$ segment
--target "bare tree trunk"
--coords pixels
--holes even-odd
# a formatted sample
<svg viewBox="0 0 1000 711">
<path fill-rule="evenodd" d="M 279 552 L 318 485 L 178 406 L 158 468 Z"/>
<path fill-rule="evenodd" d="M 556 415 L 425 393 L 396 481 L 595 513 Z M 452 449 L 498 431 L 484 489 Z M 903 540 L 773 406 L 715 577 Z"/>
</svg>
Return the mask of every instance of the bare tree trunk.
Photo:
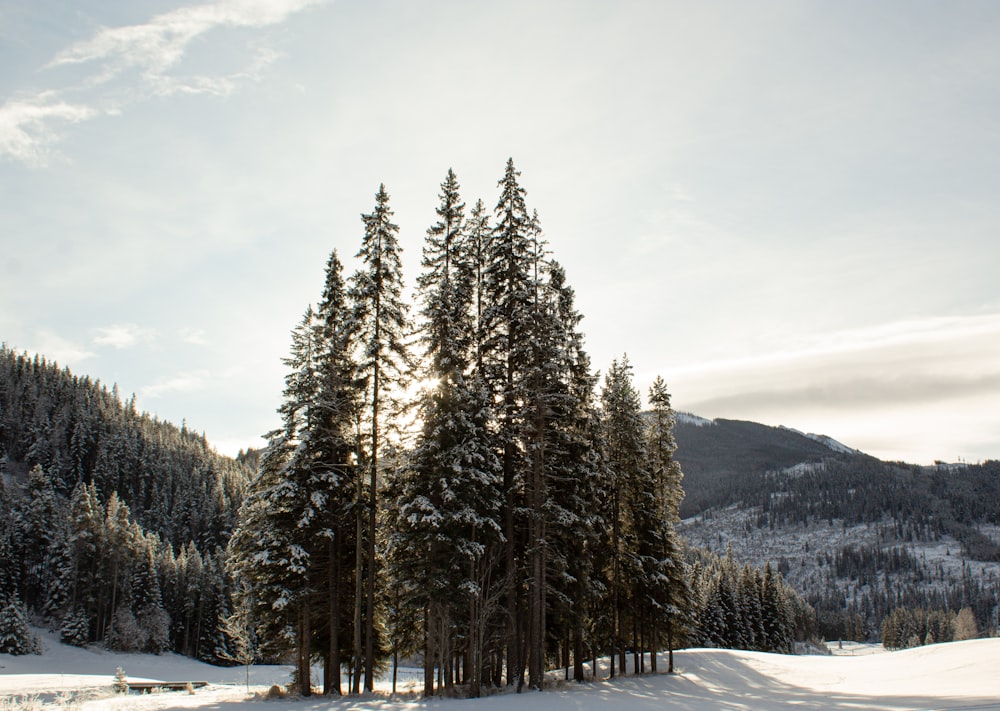
<svg viewBox="0 0 1000 711">
<path fill-rule="evenodd" d="M 658 625 L 653 625 L 650 633 L 651 641 L 650 664 L 650 669 L 653 674 L 657 673 L 657 660 L 659 645 L 659 630 Z"/>
<path fill-rule="evenodd" d="M 353 643 L 354 658 L 352 662 L 353 677 L 352 682 L 352 693 L 360 694 L 361 653 L 362 608 L 363 594 L 363 566 L 364 562 L 363 549 L 363 511 L 361 504 L 363 498 L 360 477 L 357 482 L 356 531 L 355 560 L 356 565 L 355 580 L 355 597 Z"/>
<path fill-rule="evenodd" d="M 432 636 L 433 632 L 431 614 L 429 605 L 424 610 L 425 621 L 424 628 L 424 697 L 428 698 L 434 695 L 434 674 L 433 649 Z"/>
<path fill-rule="evenodd" d="M 339 630 L 340 615 L 339 592 L 339 544 L 341 540 L 341 532 L 338 526 L 333 539 L 328 542 L 328 552 L 330 559 L 328 567 L 329 573 L 328 586 L 329 606 L 328 613 L 330 630 L 326 664 L 324 671 L 324 694 L 341 696 L 341 668 Z"/>
<path fill-rule="evenodd" d="M 299 691 L 303 697 L 311 697 L 311 678 L 310 659 L 311 637 L 311 616 L 308 598 L 304 598 L 299 613 L 298 675 Z"/>
<path fill-rule="evenodd" d="M 633 673 L 638 674 L 644 672 L 644 659 L 642 642 L 638 624 L 639 614 L 633 613 L 632 619 L 633 625 L 632 635 L 633 641 Z"/>
<path fill-rule="evenodd" d="M 673 621 L 668 619 L 667 630 L 668 658 L 668 673 L 674 673 L 674 654 Z"/>
<path fill-rule="evenodd" d="M 377 489 L 378 450 L 379 442 L 380 368 L 377 355 L 374 363 L 373 380 L 372 425 L 372 445 L 370 479 L 368 535 L 367 547 L 368 557 L 366 603 L 365 656 L 365 687 L 367 691 L 374 691 L 374 643 L 375 629 L 374 625 L 375 609 L 374 599 L 375 581 L 375 548 Z M 380 337 L 380 302 L 376 307 L 375 319 L 376 329 L 376 343 Z"/>
</svg>

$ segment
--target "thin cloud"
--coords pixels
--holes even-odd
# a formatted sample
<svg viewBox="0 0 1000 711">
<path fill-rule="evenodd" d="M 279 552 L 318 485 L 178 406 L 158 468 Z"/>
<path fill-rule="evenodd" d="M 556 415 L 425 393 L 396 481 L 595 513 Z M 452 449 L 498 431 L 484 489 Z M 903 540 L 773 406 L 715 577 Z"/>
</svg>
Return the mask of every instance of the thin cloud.
<svg viewBox="0 0 1000 711">
<path fill-rule="evenodd" d="M 876 352 L 897 349 L 912 349 L 918 355 L 931 349 L 945 348 L 959 354 L 967 354 L 968 350 L 962 345 L 971 340 L 983 340 L 1000 344 L 1000 314 L 990 314 L 938 317 L 932 317 L 889 323 L 862 329 L 852 329 L 796 341 L 782 349 L 764 353 L 747 355 L 678 367 L 669 369 L 672 379 L 739 371 L 785 368 L 790 364 L 820 359 L 843 360 Z"/>
<path fill-rule="evenodd" d="M 143 397 L 153 399 L 170 392 L 194 392 L 205 388 L 209 380 L 209 375 L 207 371 L 195 371 L 193 372 L 181 373 L 171 378 L 163 379 L 153 384 L 143 387 L 140 392 Z"/>
<path fill-rule="evenodd" d="M 65 101 L 54 91 L 44 91 L 32 97 L 7 101 L 0 109 L 0 155 L 4 154 L 30 166 L 44 165 L 48 160 L 50 146 L 59 139 L 57 127 L 84 121 L 102 113 L 94 108 Z"/>
<path fill-rule="evenodd" d="M 81 345 L 47 330 L 38 330 L 34 337 L 34 348 L 27 349 L 27 353 L 34 353 L 42 355 L 51 362 L 55 362 L 63 366 L 75 366 L 82 361 L 95 357 L 96 353 Z M 17 351 L 16 346 L 13 350 Z"/>
<path fill-rule="evenodd" d="M 180 337 L 183 342 L 194 345 L 206 345 L 207 343 L 206 332 L 202 329 L 193 329 L 185 328 L 180 330 Z"/>
<path fill-rule="evenodd" d="M 142 328 L 134 324 L 125 324 L 123 325 L 114 325 L 96 329 L 96 334 L 93 338 L 93 342 L 98 345 L 109 346 L 120 350 L 133 347 L 141 340 L 150 341 L 155 337 L 155 332 L 150 329 Z"/>
<path fill-rule="evenodd" d="M 970 437 L 971 430 L 995 432 L 1000 422 L 994 404 L 1000 400 L 1000 313 L 968 316 L 938 317 L 890 323 L 798 342 L 773 353 L 719 361 L 674 371 L 667 380 L 674 383 L 675 404 L 681 409 L 703 416 L 754 420 L 820 431 L 878 456 L 924 461 L 959 455 L 977 457 L 989 452 L 985 436 Z M 886 444 L 875 446 L 872 433 L 897 429 L 906 447 Z M 947 449 L 948 442 L 963 443 L 960 452 Z M 960 412 L 969 422 L 958 422 Z M 924 412 L 923 421 L 912 416 Z"/>
<path fill-rule="evenodd" d="M 698 412 L 752 412 L 764 409 L 776 412 L 785 412 L 804 407 L 853 410 L 859 406 L 876 410 L 885 407 L 908 406 L 952 400 L 989 397 L 996 401 L 1000 396 L 1000 372 L 966 377 L 955 375 L 937 375 L 913 372 L 900 374 L 897 378 L 856 377 L 852 374 L 831 373 L 827 383 L 785 387 L 778 381 L 768 388 L 743 390 L 685 403 L 685 407 Z"/>
<path fill-rule="evenodd" d="M 44 166 L 51 156 L 52 147 L 62 138 L 61 130 L 66 125 L 99 117 L 119 114 L 130 105 L 152 98 L 182 94 L 230 95 L 244 85 L 259 81 L 263 70 L 281 55 L 268 47 L 258 47 L 242 70 L 226 74 L 213 73 L 178 75 L 171 72 L 183 58 L 192 42 L 216 28 L 261 28 L 284 22 L 292 15 L 328 0 L 220 0 L 212 3 L 179 8 L 153 17 L 143 24 L 101 29 L 91 38 L 73 45 L 58 53 L 45 68 L 75 65 L 93 68 L 79 83 L 57 89 L 48 89 L 6 102 L 0 109 L 0 153 L 32 167 Z M 125 92 L 107 86 L 116 78 L 131 81 Z M 66 97 L 80 93 L 87 95 L 86 103 Z M 138 73 L 138 80 L 124 76 L 131 72 Z"/>
</svg>

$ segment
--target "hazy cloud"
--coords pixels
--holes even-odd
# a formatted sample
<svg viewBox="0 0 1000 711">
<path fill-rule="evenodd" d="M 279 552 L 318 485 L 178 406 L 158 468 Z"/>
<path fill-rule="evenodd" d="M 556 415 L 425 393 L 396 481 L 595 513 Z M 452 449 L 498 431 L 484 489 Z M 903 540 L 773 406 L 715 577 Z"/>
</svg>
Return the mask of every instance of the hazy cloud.
<svg viewBox="0 0 1000 711">
<path fill-rule="evenodd" d="M 994 403 L 1000 401 L 1000 313 L 968 316 L 940 317 L 891 323 L 836 333 L 791 344 L 788 348 L 769 353 L 691 366 L 671 373 L 678 408 L 708 417 L 733 417 L 780 424 L 791 422 L 819 431 L 878 455 L 888 452 L 873 449 L 873 432 L 897 431 L 892 449 L 929 462 L 926 448 L 935 447 L 936 456 L 973 455 L 988 448 L 976 443 L 986 439 L 978 432 L 1000 426 Z M 937 428 L 950 431 L 954 453 L 942 448 L 948 444 L 944 436 L 933 442 L 927 440 Z M 970 434 L 960 450 L 955 429 Z M 958 428 L 955 412 L 961 413 L 969 422 Z M 950 413 L 947 423 L 938 413 Z"/>
<path fill-rule="evenodd" d="M 149 398 L 155 398 L 169 392 L 193 392 L 205 388 L 210 376 L 207 371 L 194 371 L 178 374 L 172 377 L 158 381 L 141 389 L 141 396 Z"/>
<path fill-rule="evenodd" d="M 72 65 L 94 67 L 78 84 L 42 91 L 6 102 L 0 110 L 0 153 L 31 166 L 46 165 L 51 147 L 61 139 L 60 128 L 67 124 L 120 113 L 130 104 L 156 96 L 191 94 L 230 95 L 242 85 L 259 80 L 263 69 L 280 55 L 268 47 L 258 47 L 242 69 L 231 73 L 183 75 L 170 73 L 182 59 L 193 41 L 216 28 L 260 28 L 286 21 L 289 16 L 327 0 L 219 0 L 212 3 L 179 8 L 153 17 L 145 24 L 100 29 L 92 38 L 72 45 L 59 53 L 46 67 L 51 68 Z M 129 72 L 138 72 L 125 91 L 107 86 Z M 70 100 L 67 95 L 82 95 L 87 98 Z"/>
<path fill-rule="evenodd" d="M 0 153 L 31 166 L 44 165 L 47 161 L 50 145 L 58 140 L 57 127 L 90 119 L 101 112 L 90 107 L 68 102 L 60 98 L 56 92 L 46 91 L 31 97 L 6 101 L 0 109 Z"/>
<path fill-rule="evenodd" d="M 93 341 L 96 345 L 109 346 L 119 349 L 133 348 L 140 340 L 151 341 L 155 336 L 155 332 L 151 329 L 142 328 L 134 324 L 125 324 L 121 325 L 114 325 L 97 329 Z"/>
<path fill-rule="evenodd" d="M 749 412 L 765 410 L 777 412 L 787 412 L 804 407 L 842 409 L 895 407 L 947 400 L 987 396 L 1000 400 L 1000 373 L 964 377 L 959 375 L 937 375 L 918 372 L 904 372 L 893 378 L 873 377 L 856 377 L 851 374 L 839 378 L 837 373 L 830 373 L 827 382 L 783 387 L 780 379 L 774 382 L 773 387 L 748 389 L 684 403 L 695 412 Z"/>
<path fill-rule="evenodd" d="M 194 345 L 206 345 L 207 343 L 206 332 L 202 329 L 195 329 L 185 328 L 180 330 L 180 337 L 183 342 Z"/>
<path fill-rule="evenodd" d="M 29 354 L 35 353 L 42 354 L 51 361 L 55 361 L 62 366 L 70 366 L 74 367 L 77 363 L 94 357 L 96 354 L 85 347 L 48 330 L 38 330 L 34 337 L 32 347 L 25 349 Z M 15 345 L 14 350 L 18 350 Z"/>
</svg>

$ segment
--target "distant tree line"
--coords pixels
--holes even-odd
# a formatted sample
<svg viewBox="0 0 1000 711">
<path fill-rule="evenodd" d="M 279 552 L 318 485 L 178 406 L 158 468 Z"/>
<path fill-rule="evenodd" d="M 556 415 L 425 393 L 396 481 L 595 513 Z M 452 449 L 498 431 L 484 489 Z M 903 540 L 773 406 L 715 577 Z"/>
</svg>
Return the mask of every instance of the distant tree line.
<svg viewBox="0 0 1000 711">
<path fill-rule="evenodd" d="M 768 563 L 763 570 L 735 562 L 731 555 L 720 558 L 706 551 L 696 550 L 691 553 L 691 577 L 694 588 L 690 633 L 686 641 L 694 646 L 743 649 L 770 652 L 792 653 L 796 641 L 811 640 L 817 633 L 815 614 L 811 606 L 795 591 L 784 582 L 780 573 Z"/>
<path fill-rule="evenodd" d="M 963 608 L 958 612 L 947 610 L 915 609 L 902 607 L 896 609 L 885 618 L 882 625 L 882 644 L 888 649 L 901 649 L 937 643 L 975 639 L 978 635 L 978 627 L 971 608 Z"/>
</svg>

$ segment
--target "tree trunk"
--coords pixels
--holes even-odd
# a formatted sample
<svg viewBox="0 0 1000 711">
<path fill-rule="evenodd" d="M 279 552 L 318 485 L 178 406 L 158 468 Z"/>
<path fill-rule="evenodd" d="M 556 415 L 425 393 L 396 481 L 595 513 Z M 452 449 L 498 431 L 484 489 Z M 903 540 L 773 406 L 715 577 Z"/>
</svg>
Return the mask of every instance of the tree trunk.
<svg viewBox="0 0 1000 711">
<path fill-rule="evenodd" d="M 672 620 L 668 620 L 667 629 L 668 659 L 668 673 L 674 673 L 674 657 L 673 652 L 674 648 L 673 631 L 673 624 Z"/>
<path fill-rule="evenodd" d="M 584 681 L 583 647 L 582 638 L 579 628 L 573 631 L 573 656 L 574 672 L 573 677 L 575 681 L 580 682 Z"/>
<path fill-rule="evenodd" d="M 379 443 L 379 410 L 380 386 L 379 379 L 380 373 L 378 357 L 376 356 L 373 379 L 372 426 L 372 442 L 369 499 L 368 555 L 366 605 L 365 654 L 365 687 L 367 691 L 374 691 L 374 638 L 375 634 L 374 619 L 375 608 L 374 601 L 375 579 L 375 541 L 376 525 L 378 449 Z M 376 333 L 376 342 L 378 342 L 380 329 L 380 304 L 377 304 L 375 313 Z"/>
<path fill-rule="evenodd" d="M 360 476 L 357 483 L 356 530 L 355 556 L 356 560 L 355 585 L 355 598 L 353 644 L 354 657 L 352 661 L 352 693 L 360 694 L 361 648 L 362 612 L 363 594 L 363 565 L 364 561 L 363 550 L 363 510 L 361 504 L 363 497 L 361 490 Z"/>
<path fill-rule="evenodd" d="M 428 698 L 434 695 L 434 672 L 433 653 L 431 636 L 432 634 L 432 624 L 430 608 L 425 606 L 424 615 L 425 619 L 424 630 L 424 697 Z"/>
<path fill-rule="evenodd" d="M 299 616 L 298 673 L 299 692 L 304 697 L 311 697 L 311 679 L 310 658 L 311 636 L 311 616 L 308 597 L 301 604 Z"/>
<path fill-rule="evenodd" d="M 650 634 L 650 644 L 651 648 L 650 655 L 650 673 L 657 674 L 657 661 L 659 642 L 658 626 L 653 624 Z"/>
<path fill-rule="evenodd" d="M 633 674 L 640 674 L 643 670 L 643 650 L 638 627 L 638 623 L 639 615 L 634 613 L 632 617 L 633 627 L 632 631 L 633 647 Z"/>
<path fill-rule="evenodd" d="M 324 680 L 324 693 L 328 695 L 333 694 L 341 696 L 341 669 L 339 631 L 340 614 L 339 593 L 339 576 L 340 572 L 339 559 L 339 543 L 342 539 L 339 527 L 333 539 L 329 541 L 328 548 L 330 558 L 328 587 L 329 601 L 329 645 Z"/>
</svg>

